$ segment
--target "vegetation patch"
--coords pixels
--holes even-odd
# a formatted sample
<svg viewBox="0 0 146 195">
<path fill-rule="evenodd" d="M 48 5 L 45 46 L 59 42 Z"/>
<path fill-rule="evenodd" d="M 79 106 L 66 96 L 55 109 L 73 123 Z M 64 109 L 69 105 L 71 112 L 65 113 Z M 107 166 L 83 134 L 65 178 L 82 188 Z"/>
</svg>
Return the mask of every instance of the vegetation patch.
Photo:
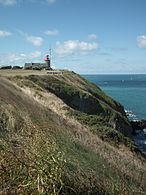
<svg viewBox="0 0 146 195">
<path fill-rule="evenodd" d="M 123 123 L 129 127 L 121 107 L 114 101 L 107 98 L 99 88 L 72 72 L 66 72 L 62 75 L 47 75 L 13 76 L 13 78 L 8 78 L 13 82 L 9 82 L 6 78 L 0 78 L 0 85 L 1 89 L 0 98 L 0 151 L 1 149 L 0 162 L 0 193 L 8 195 L 13 194 L 19 195 L 24 194 L 40 195 L 45 194 L 59 195 L 63 194 L 68 195 L 96 194 L 105 195 L 126 195 L 145 194 L 146 190 L 146 163 L 144 158 L 136 153 L 130 151 L 128 147 L 132 150 L 133 144 L 130 139 L 126 137 L 114 128 L 112 123 L 117 118 L 120 129 Z M 46 100 L 47 102 L 48 92 L 52 92 L 70 106 L 67 111 L 70 117 L 64 117 L 54 111 L 48 104 L 44 106 L 32 96 L 31 96 L 19 88 L 28 88 L 28 92 L 33 90 L 34 94 L 38 97 L 42 89 L 44 98 L 46 92 Z M 92 106 L 96 106 L 96 112 L 92 114 L 91 110 L 95 111 Z M 58 98 L 56 98 L 57 103 L 59 104 Z M 76 119 L 72 121 L 72 116 Z"/>
<path fill-rule="evenodd" d="M 33 139 L 23 139 L 23 144 L 17 140 L 10 141 L 1 139 L 2 144 L 0 145 L 2 153 L 0 157 L 1 165 L 0 163 L 1 169 L 1 178 L 0 187 L 3 193 L 10 194 L 54 194 L 54 195 L 58 194 L 61 190 L 63 186 L 62 178 L 65 162 L 63 155 L 57 148 L 55 142 L 49 143 L 44 135 L 37 133 Z"/>
<path fill-rule="evenodd" d="M 119 144 L 123 144 L 129 147 L 133 151 L 139 151 L 137 147 L 134 143 L 130 138 L 126 137 L 121 133 L 117 130 L 111 127 L 109 123 L 109 119 L 105 117 L 102 115 L 88 115 L 88 114 L 73 110 L 71 110 L 67 112 L 69 115 L 74 117 L 82 124 L 88 126 L 91 131 L 95 134 L 99 136 L 102 140 L 107 141 L 116 146 L 119 147 Z"/>
</svg>

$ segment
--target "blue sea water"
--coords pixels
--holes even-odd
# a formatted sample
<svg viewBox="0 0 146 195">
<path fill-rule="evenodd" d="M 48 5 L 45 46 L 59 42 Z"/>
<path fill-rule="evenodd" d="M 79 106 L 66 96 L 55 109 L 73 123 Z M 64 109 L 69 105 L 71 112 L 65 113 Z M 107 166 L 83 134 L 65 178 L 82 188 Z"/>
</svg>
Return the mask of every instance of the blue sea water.
<svg viewBox="0 0 146 195">
<path fill-rule="evenodd" d="M 146 120 L 146 74 L 133 74 L 135 75 L 129 74 L 131 75 L 83 75 L 86 79 L 96 84 L 107 94 L 113 98 L 117 101 L 118 101 L 124 106 L 125 110 L 129 110 L 132 114 L 132 120 L 136 119 L 137 120 L 143 119 Z M 146 129 L 135 136 L 134 139 L 135 143 L 138 145 L 141 150 L 146 152 Z"/>
<path fill-rule="evenodd" d="M 124 107 L 126 110 L 130 110 L 135 114 L 138 119 L 145 119 L 146 121 L 146 74 L 137 74 L 133 75 L 83 75 L 85 78 L 92 82 L 96 84 L 105 92 L 110 96 L 121 103 Z"/>
</svg>

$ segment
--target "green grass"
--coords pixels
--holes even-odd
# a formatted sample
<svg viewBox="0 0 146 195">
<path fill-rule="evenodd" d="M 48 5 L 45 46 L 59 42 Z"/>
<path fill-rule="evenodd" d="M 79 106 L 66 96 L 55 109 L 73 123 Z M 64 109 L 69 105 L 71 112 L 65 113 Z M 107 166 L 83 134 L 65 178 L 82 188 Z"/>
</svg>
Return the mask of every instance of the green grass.
<svg viewBox="0 0 146 195">
<path fill-rule="evenodd" d="M 107 98 L 104 102 L 97 98 L 94 92 L 100 90 L 100 96 L 104 97 L 102 91 L 76 74 L 67 72 L 64 75 L 54 76 L 19 76 L 11 78 L 11 82 L 0 82 L 0 88 L 2 84 L 3 89 L 0 95 L 0 147 L 1 151 L 0 160 L 0 172 L 2 180 L 0 180 L 0 193 L 13 194 L 30 194 L 35 195 L 50 194 L 54 195 L 65 194 L 87 195 L 92 194 L 99 195 L 141 195 L 146 193 L 146 163 L 144 158 L 139 154 L 130 151 L 129 146 L 132 151 L 133 144 L 129 138 L 127 138 L 117 130 L 113 129 L 109 121 L 114 119 L 118 116 L 123 123 L 126 119 L 121 116 L 117 115 L 118 108 L 114 109 L 118 104 L 113 102 L 113 107 L 105 102 Z M 27 87 L 39 93 L 34 95 L 39 96 L 40 90 L 44 93 L 53 92 L 64 101 L 68 96 L 70 99 L 65 101 L 71 101 L 74 96 L 85 100 L 90 98 L 94 101 L 96 98 L 101 107 L 99 114 L 88 114 L 78 110 L 68 109 L 68 117 L 76 119 L 68 121 L 50 110 L 49 106 L 44 106 L 18 88 L 13 86 L 12 82 L 16 83 L 23 88 Z M 79 121 L 81 125 L 76 122 Z"/>
<path fill-rule="evenodd" d="M 76 119 L 82 124 L 89 127 L 89 128 L 93 133 L 97 135 L 103 140 L 108 142 L 117 147 L 120 145 L 118 144 L 123 144 L 127 146 L 133 151 L 139 151 L 139 150 L 132 140 L 130 138 L 126 137 L 121 133 L 117 130 L 111 127 L 111 126 L 109 123 L 109 119 L 108 117 L 104 117 L 101 113 L 101 115 L 89 115 L 85 113 L 79 112 L 80 111 L 69 110 L 68 113 L 68 115 L 72 116 Z"/>
<path fill-rule="evenodd" d="M 108 163 L 106 159 L 104 159 L 100 153 L 96 153 L 88 147 L 84 145 L 82 145 L 79 141 L 75 141 L 73 142 L 67 136 L 66 132 L 59 134 L 61 135 L 57 135 L 57 141 L 60 146 L 60 148 L 64 151 L 64 155 L 68 157 L 67 160 L 66 166 L 67 170 L 66 181 L 69 181 L 65 184 L 68 186 L 70 182 L 70 186 L 72 190 L 73 188 L 77 195 L 78 194 L 99 194 L 116 194 L 114 195 L 121 194 L 136 194 L 140 190 L 139 186 L 141 181 L 135 180 L 134 178 L 130 177 L 124 173 L 120 172 L 122 171 L 118 169 L 118 165 L 117 167 L 112 165 L 113 164 Z M 131 165 L 130 164 L 128 169 L 129 169 Z M 80 185 L 77 184 L 80 183 Z M 109 151 L 110 153 L 110 148 Z"/>
<path fill-rule="evenodd" d="M 56 195 L 63 187 L 62 177 L 64 170 L 65 161 L 63 155 L 57 148 L 55 142 L 51 142 L 46 139 L 46 135 L 44 136 L 42 132 L 37 132 L 33 138 L 29 139 L 23 135 L 23 141 L 26 143 L 21 143 L 20 140 L 14 141 L 8 141 L 5 136 L 5 139 L 1 139 L 2 144 L 1 147 L 2 154 L 0 158 L 1 162 L 1 177 L 0 188 L 4 193 L 11 194 L 11 193 L 18 194 L 52 194 Z"/>
</svg>

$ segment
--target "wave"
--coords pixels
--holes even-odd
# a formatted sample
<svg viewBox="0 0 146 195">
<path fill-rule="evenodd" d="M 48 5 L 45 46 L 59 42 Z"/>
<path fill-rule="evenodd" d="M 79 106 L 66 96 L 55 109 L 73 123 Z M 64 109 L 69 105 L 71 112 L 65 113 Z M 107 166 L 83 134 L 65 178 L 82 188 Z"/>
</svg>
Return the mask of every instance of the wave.
<svg viewBox="0 0 146 195">
<path fill-rule="evenodd" d="M 134 114 L 132 110 L 125 110 L 126 115 L 130 121 L 139 121 L 138 117 Z"/>
</svg>

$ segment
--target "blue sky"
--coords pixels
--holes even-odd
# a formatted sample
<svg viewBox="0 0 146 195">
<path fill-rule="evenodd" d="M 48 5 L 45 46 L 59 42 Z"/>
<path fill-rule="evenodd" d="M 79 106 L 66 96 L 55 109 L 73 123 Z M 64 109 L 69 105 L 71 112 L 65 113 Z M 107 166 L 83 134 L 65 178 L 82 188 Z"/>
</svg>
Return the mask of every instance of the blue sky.
<svg viewBox="0 0 146 195">
<path fill-rule="evenodd" d="M 56 68 L 67 69 L 73 70 L 79 73 L 99 74 L 146 73 L 146 6 L 146 0 L 0 0 L 0 65 L 24 65 L 25 62 L 42 62 L 45 54 L 49 52 L 49 48 L 52 47 L 52 66 Z"/>
</svg>

